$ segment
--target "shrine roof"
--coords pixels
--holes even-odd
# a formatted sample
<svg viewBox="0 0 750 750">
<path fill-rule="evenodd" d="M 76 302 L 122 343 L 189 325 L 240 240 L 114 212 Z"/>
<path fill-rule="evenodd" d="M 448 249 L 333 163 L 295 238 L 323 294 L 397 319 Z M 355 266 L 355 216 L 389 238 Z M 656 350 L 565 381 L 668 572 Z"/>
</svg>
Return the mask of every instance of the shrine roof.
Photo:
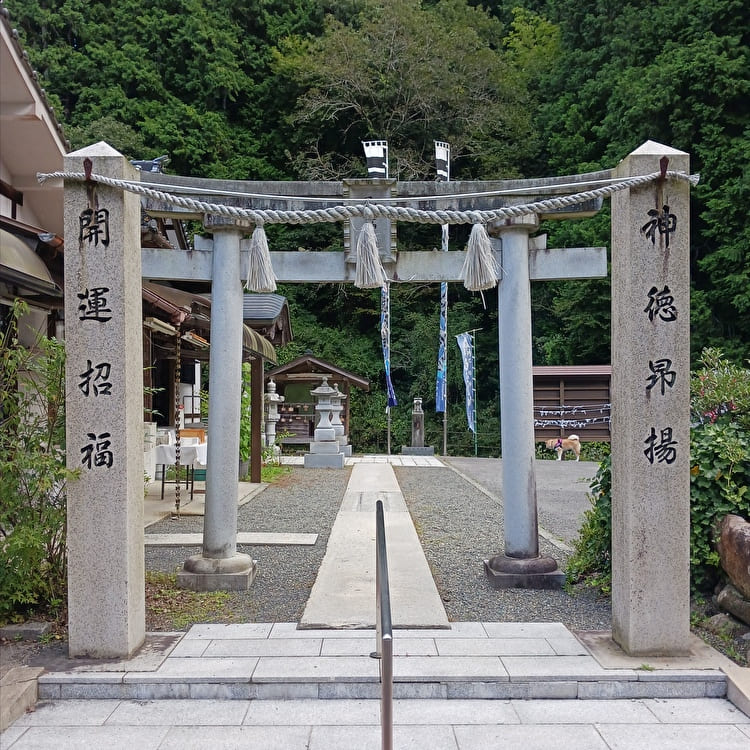
<svg viewBox="0 0 750 750">
<path fill-rule="evenodd" d="M 308 354 L 305 354 L 285 364 L 271 369 L 266 372 L 266 377 L 272 377 L 276 382 L 283 382 L 289 380 L 317 380 L 323 375 L 327 375 L 336 381 L 342 381 L 368 392 L 370 385 L 369 380 L 358 375 L 347 371 L 331 363 Z"/>
<path fill-rule="evenodd" d="M 210 342 L 210 314 L 211 302 L 208 296 L 195 294 L 164 285 L 151 282 L 143 282 L 142 289 L 143 299 L 169 316 L 170 323 L 182 325 L 182 330 L 196 329 L 201 331 L 203 340 Z M 247 325 L 243 325 L 243 348 L 252 355 L 259 356 L 273 363 L 277 361 L 274 346 L 268 339 Z M 196 353 L 196 358 L 207 358 L 201 346 L 200 353 Z M 186 339 L 189 349 L 191 343 Z"/>
</svg>

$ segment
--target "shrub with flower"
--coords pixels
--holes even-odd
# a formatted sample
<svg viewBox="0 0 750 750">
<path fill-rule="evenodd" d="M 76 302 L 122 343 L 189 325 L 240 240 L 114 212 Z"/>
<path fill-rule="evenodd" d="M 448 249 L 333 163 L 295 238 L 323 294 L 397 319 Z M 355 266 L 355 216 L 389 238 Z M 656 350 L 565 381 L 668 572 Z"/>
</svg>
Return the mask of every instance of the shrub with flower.
<svg viewBox="0 0 750 750">
<path fill-rule="evenodd" d="M 701 353 L 700 367 L 691 374 L 691 412 L 692 416 L 690 460 L 691 546 L 690 554 L 691 584 L 695 592 L 709 591 L 723 576 L 716 544 L 717 524 L 728 512 L 750 519 L 750 369 L 729 363 L 718 349 L 706 349 Z M 582 581 L 608 593 L 611 579 L 611 463 L 605 459 L 591 485 L 592 508 L 586 512 L 574 553 L 568 563 L 567 573 L 569 582 Z"/>
</svg>

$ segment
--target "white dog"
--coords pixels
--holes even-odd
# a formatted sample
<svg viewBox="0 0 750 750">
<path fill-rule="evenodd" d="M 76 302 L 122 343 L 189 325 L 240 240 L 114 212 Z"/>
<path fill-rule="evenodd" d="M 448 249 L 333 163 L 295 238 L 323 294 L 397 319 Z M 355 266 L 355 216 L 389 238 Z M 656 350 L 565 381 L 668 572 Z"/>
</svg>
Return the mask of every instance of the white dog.
<svg viewBox="0 0 750 750">
<path fill-rule="evenodd" d="M 546 447 L 551 450 L 555 450 L 557 454 L 557 460 L 561 461 L 565 451 L 573 451 L 576 456 L 576 461 L 580 461 L 581 444 L 578 436 L 572 433 L 567 439 L 563 438 L 551 439 L 546 441 Z"/>
</svg>

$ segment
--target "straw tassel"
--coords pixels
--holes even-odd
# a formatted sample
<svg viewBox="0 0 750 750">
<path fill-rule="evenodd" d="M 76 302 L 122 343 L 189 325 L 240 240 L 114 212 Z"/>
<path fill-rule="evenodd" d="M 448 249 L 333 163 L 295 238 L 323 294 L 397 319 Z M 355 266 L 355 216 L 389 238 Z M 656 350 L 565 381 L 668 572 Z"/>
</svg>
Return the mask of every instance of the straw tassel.
<svg viewBox="0 0 750 750">
<path fill-rule="evenodd" d="M 276 278 L 272 266 L 266 234 L 262 224 L 257 224 L 253 232 L 250 244 L 248 262 L 248 273 L 245 288 L 250 291 L 257 292 L 276 292 Z"/>
<path fill-rule="evenodd" d="M 469 239 L 466 256 L 461 273 L 461 278 L 466 288 L 472 291 L 479 291 L 495 287 L 497 284 L 500 270 L 492 251 L 490 239 L 483 224 L 474 224 Z"/>
<path fill-rule="evenodd" d="M 387 278 L 380 259 L 375 231 L 372 221 L 366 217 L 358 238 L 355 282 L 355 286 L 359 288 L 369 288 L 382 287 L 386 284 Z"/>
</svg>

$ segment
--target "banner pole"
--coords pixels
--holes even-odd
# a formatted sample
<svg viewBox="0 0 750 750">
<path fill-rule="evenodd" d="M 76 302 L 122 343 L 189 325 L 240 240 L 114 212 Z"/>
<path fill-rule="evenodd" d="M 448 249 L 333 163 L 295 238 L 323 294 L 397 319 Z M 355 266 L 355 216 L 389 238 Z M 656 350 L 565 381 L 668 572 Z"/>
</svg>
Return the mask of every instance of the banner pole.
<svg viewBox="0 0 750 750">
<path fill-rule="evenodd" d="M 442 407 L 443 415 L 443 436 L 442 455 L 447 456 L 448 411 L 447 394 L 447 379 L 448 375 L 447 356 L 447 325 L 448 303 L 448 287 L 447 282 L 441 282 L 439 347 L 438 362 L 438 370 L 436 390 L 436 411 Z M 438 181 L 450 181 L 450 146 L 447 142 L 435 141 L 435 156 L 437 176 Z M 441 226 L 441 251 L 447 252 L 449 248 L 449 225 L 445 224 Z"/>
</svg>

